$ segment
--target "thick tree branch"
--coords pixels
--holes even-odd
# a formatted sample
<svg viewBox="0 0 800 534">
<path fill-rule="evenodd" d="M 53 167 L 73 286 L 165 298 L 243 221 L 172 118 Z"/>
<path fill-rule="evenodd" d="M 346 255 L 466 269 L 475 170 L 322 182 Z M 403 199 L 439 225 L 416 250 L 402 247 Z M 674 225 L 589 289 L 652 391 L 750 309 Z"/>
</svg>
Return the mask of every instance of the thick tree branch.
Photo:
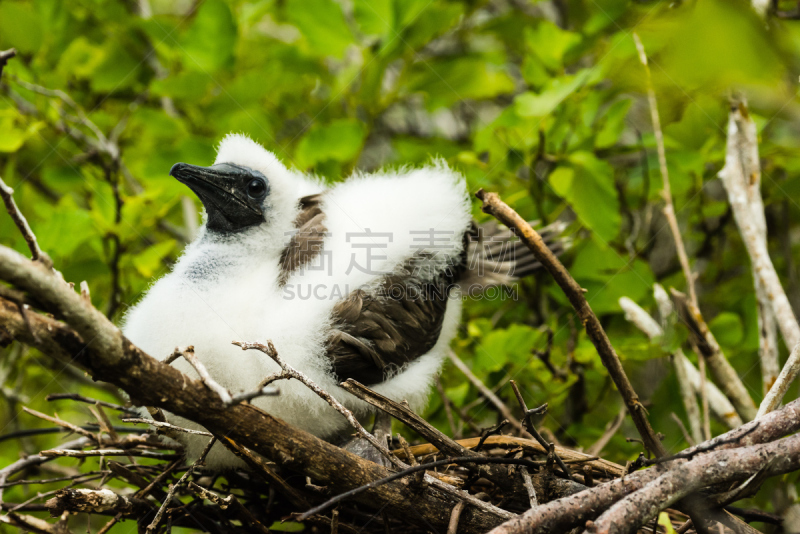
<svg viewBox="0 0 800 534">
<path fill-rule="evenodd" d="M 772 441 L 800 430 L 800 400 L 795 400 L 777 411 L 771 413 L 756 421 L 747 423 L 739 428 L 681 452 L 683 459 L 671 460 L 611 481 L 595 486 L 577 494 L 544 504 L 513 519 L 493 530 L 490 534 L 548 534 L 552 532 L 564 532 L 598 516 L 602 512 L 624 497 L 638 491 L 670 469 L 685 462 L 694 455 L 699 455 L 710 450 L 717 451 L 751 446 Z"/>
<path fill-rule="evenodd" d="M 31 331 L 27 327 L 16 306 L 0 298 L 0 321 L 7 335 L 33 345 L 68 363 L 74 363 L 90 371 L 95 379 L 111 382 L 124 390 L 140 404 L 159 407 L 198 423 L 214 434 L 223 435 L 284 466 L 312 477 L 335 492 L 342 492 L 385 477 L 390 473 L 385 468 L 351 454 L 295 428 L 251 405 L 227 406 L 200 381 L 192 379 L 146 354 L 129 342 L 104 315 L 90 306 L 76 293 L 44 267 L 5 247 L 0 247 L 0 278 L 32 294 L 72 326 L 73 330 L 55 320 L 31 313 Z M 447 492 L 431 485 L 422 493 L 399 480 L 361 494 L 355 499 L 371 507 L 389 506 L 392 512 L 404 516 L 412 523 L 446 529 L 449 519 L 444 510 L 450 511 L 458 500 L 451 495 L 458 490 Z M 507 519 L 509 514 L 489 505 L 478 508 L 470 501 L 459 522 L 464 532 L 483 532 Z M 42 339 L 38 343 L 30 332 L 41 333 Z M 82 339 L 91 340 L 87 345 Z"/>
<path fill-rule="evenodd" d="M 602 534 L 631 534 L 661 511 L 698 490 L 711 485 L 743 479 L 754 473 L 760 472 L 767 476 L 774 476 L 797 470 L 800 466 L 800 433 L 790 437 L 766 444 L 708 453 L 671 469 L 641 489 L 616 503 L 595 521 L 595 532 Z"/>
</svg>

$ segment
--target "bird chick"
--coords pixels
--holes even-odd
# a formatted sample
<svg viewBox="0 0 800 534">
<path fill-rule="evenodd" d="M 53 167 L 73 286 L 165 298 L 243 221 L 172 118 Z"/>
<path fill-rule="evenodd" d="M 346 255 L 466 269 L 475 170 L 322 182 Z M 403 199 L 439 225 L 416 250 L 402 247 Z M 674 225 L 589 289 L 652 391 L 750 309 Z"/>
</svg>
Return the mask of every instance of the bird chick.
<svg viewBox="0 0 800 534">
<path fill-rule="evenodd" d="M 214 165 L 204 168 L 178 162 L 169 173 L 199 196 L 205 208 L 204 223 L 170 273 L 158 280 L 124 318 L 124 335 L 148 353 L 164 360 L 177 347 L 193 345 L 197 357 L 217 382 L 234 394 L 255 390 L 264 378 L 279 371 L 277 364 L 261 352 L 240 350 L 232 341 L 272 341 L 284 361 L 304 373 L 359 416 L 366 416 L 372 407 L 342 390 L 337 384 L 351 377 L 396 401 L 406 400 L 412 409 L 421 409 L 458 326 L 463 289 L 508 283 L 514 275 L 529 273 L 537 264 L 529 257 L 512 257 L 515 250 L 503 248 L 511 234 L 498 228 L 482 229 L 473 224 L 464 178 L 440 161 L 424 168 L 357 174 L 333 186 L 284 166 L 274 155 L 243 135 L 229 135 L 221 142 Z M 282 381 L 279 396 L 257 398 L 251 402 L 271 414 L 320 437 L 328 438 L 347 428 L 348 422 L 298 381 Z M 240 461 L 217 443 L 205 463 L 216 470 L 240 466 Z M 197 457 L 208 439 L 187 434 L 180 437 L 190 457 Z M 167 413 L 168 421 L 189 428 L 200 428 L 192 422 Z M 181 358 L 172 364 L 192 377 L 198 374 Z"/>
</svg>

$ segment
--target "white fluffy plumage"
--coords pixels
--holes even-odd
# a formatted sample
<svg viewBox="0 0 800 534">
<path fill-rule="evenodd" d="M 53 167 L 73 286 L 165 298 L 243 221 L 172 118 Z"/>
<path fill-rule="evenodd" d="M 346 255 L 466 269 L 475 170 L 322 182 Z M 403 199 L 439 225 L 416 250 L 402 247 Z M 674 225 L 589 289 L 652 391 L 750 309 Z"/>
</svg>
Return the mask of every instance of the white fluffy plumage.
<svg viewBox="0 0 800 534">
<path fill-rule="evenodd" d="M 430 252 L 430 259 L 418 276 L 433 278 L 462 254 L 463 237 L 471 225 L 470 206 L 463 177 L 439 161 L 424 168 L 356 175 L 331 187 L 283 165 L 274 155 L 243 135 L 229 135 L 221 142 L 215 164 L 230 163 L 260 172 L 268 179 L 270 192 L 264 201 L 264 222 L 225 236 L 207 229 L 205 224 L 169 274 L 158 280 L 125 318 L 124 334 L 153 357 L 164 359 L 177 347 L 194 346 L 196 355 L 215 379 L 234 394 L 254 390 L 261 380 L 279 369 L 267 356 L 255 351 L 241 351 L 231 341 L 272 341 L 282 357 L 362 417 L 370 407 L 339 388 L 324 346 L 331 327 L 331 310 L 336 303 L 355 289 L 372 287 L 383 275 L 375 273 L 395 271 L 415 253 Z M 431 350 L 372 387 L 379 392 L 397 401 L 407 400 L 414 410 L 424 407 L 433 377 L 438 371 L 460 319 L 460 298 L 455 290 L 448 301 L 439 339 Z M 280 396 L 256 398 L 253 403 L 275 416 L 324 438 L 348 428 L 344 418 L 297 381 L 280 381 Z M 292 273 L 284 286 L 278 283 L 281 270 L 281 255 L 293 230 L 301 197 L 321 193 L 327 231 L 323 250 L 329 254 Z M 220 469 L 240 465 L 239 460 L 218 445 L 207 458 L 208 465 Z M 190 457 L 198 455 L 208 439 L 186 435 L 185 441 Z M 193 377 L 197 373 L 181 358 L 172 365 Z M 170 420 L 183 427 L 198 428 L 194 423 L 169 415 Z M 392 239 L 362 236 L 368 230 L 375 234 L 389 233 Z M 424 236 L 433 228 L 437 232 L 435 243 Z"/>
</svg>

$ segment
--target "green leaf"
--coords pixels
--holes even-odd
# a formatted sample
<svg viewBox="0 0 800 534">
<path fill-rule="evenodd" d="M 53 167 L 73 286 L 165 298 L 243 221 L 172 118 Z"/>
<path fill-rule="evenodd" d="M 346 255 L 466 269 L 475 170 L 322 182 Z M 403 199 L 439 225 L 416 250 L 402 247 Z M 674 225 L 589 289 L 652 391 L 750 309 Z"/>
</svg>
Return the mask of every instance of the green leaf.
<svg viewBox="0 0 800 534">
<path fill-rule="evenodd" d="M 289 20 L 300 30 L 314 53 L 320 56 L 332 56 L 338 58 L 342 58 L 346 49 L 353 41 L 353 37 L 348 27 L 340 6 L 332 0 L 290 0 L 286 6 L 286 13 Z"/>
<path fill-rule="evenodd" d="M 548 20 L 541 20 L 537 26 L 525 29 L 525 41 L 528 52 L 535 55 L 548 70 L 555 71 L 562 69 L 565 54 L 581 42 L 581 34 L 563 30 Z"/>
<path fill-rule="evenodd" d="M 91 78 L 92 89 L 99 92 L 113 92 L 129 88 L 137 82 L 142 69 L 143 60 L 133 56 L 128 49 L 117 43 L 110 44 L 110 49 L 106 49 L 103 61 L 93 71 Z"/>
<path fill-rule="evenodd" d="M 60 74 L 67 77 L 72 76 L 83 79 L 90 77 L 103 61 L 105 55 L 103 49 L 90 43 L 86 37 L 82 36 L 70 41 L 70 43 L 59 59 L 57 70 Z"/>
<path fill-rule="evenodd" d="M 501 69 L 478 56 L 460 57 L 426 61 L 416 64 L 409 75 L 406 90 L 412 92 L 422 92 L 427 98 L 427 107 L 432 110 L 443 107 L 448 107 L 458 101 L 466 99 L 485 99 L 512 92 L 514 88 L 513 80 Z"/>
<path fill-rule="evenodd" d="M 624 99 L 616 102 L 610 106 L 604 116 L 604 121 L 595 139 L 595 148 L 607 148 L 616 144 L 625 126 L 625 118 L 632 103 L 631 99 Z"/>
<path fill-rule="evenodd" d="M 16 47 L 19 52 L 26 53 L 37 52 L 42 45 L 44 34 L 39 16 L 34 10 L 30 3 L 15 2 L 4 0 L 0 5 L 0 48 Z"/>
<path fill-rule="evenodd" d="M 672 520 L 667 512 L 661 512 L 658 517 L 658 525 L 663 526 L 667 534 L 677 534 L 672 524 Z"/>
<path fill-rule="evenodd" d="M 531 92 L 527 92 L 517 95 L 514 102 L 516 111 L 521 117 L 540 117 L 548 115 L 560 104 L 587 81 L 592 74 L 590 69 L 585 69 L 574 75 L 568 75 L 554 79 L 538 94 Z"/>
<path fill-rule="evenodd" d="M 134 256 L 133 260 L 133 264 L 141 275 L 146 278 L 150 278 L 159 271 L 163 265 L 162 261 L 176 246 L 176 240 L 168 240 L 149 247 L 144 251 Z"/>
<path fill-rule="evenodd" d="M 637 302 L 641 302 L 651 294 L 655 278 L 647 263 L 639 259 L 632 260 L 597 238 L 593 238 L 583 245 L 576 256 L 570 271 L 583 288 L 587 290 L 586 299 L 597 314 L 620 313 L 619 298 L 625 296 Z"/>
<path fill-rule="evenodd" d="M 621 217 L 619 211 L 619 203 L 613 180 L 613 169 L 607 162 L 597 159 L 593 154 L 586 152 L 576 152 L 569 157 L 570 165 L 559 167 L 549 175 L 549 183 L 557 193 L 568 201 L 582 223 L 607 242 L 613 240 L 619 232 Z"/>
<path fill-rule="evenodd" d="M 68 257 L 84 242 L 98 235 L 92 220 L 92 216 L 89 211 L 79 208 L 71 196 L 64 196 L 57 205 L 46 208 L 41 206 L 43 221 L 37 224 L 33 228 L 42 249 L 54 257 Z"/>
<path fill-rule="evenodd" d="M 182 39 L 182 48 L 187 57 L 184 63 L 186 67 L 191 69 L 211 72 L 233 65 L 234 49 L 236 44 L 237 30 L 233 16 L 227 4 L 221 0 L 205 0 L 201 5 L 189 29 Z"/>
<path fill-rule="evenodd" d="M 353 3 L 354 17 L 358 25 L 361 32 L 366 35 L 388 36 L 393 29 L 394 25 L 394 8 L 392 0 L 355 0 Z"/>
<path fill-rule="evenodd" d="M 346 162 L 357 156 L 360 151 L 366 136 L 366 129 L 362 122 L 352 119 L 340 119 L 325 125 L 313 127 L 299 142 L 295 153 L 296 163 L 302 169 L 308 168 L 327 160 L 333 160 L 341 162 Z"/>
<path fill-rule="evenodd" d="M 155 95 L 166 96 L 173 98 L 191 100 L 199 100 L 205 95 L 209 88 L 212 81 L 210 77 L 204 73 L 193 71 L 188 71 L 183 73 L 171 76 L 167 78 L 153 81 L 150 87 Z"/>
<path fill-rule="evenodd" d="M 523 366 L 527 364 L 532 357 L 532 351 L 543 337 L 543 333 L 526 325 L 515 324 L 506 329 L 497 329 L 488 333 L 476 349 L 475 364 L 474 372 L 483 372 L 500 370 L 507 363 L 513 363 Z"/>
<path fill-rule="evenodd" d="M 744 339 L 744 325 L 739 315 L 731 312 L 723 312 L 718 315 L 708 324 L 709 328 L 720 345 L 728 347 L 735 347 Z"/>
<path fill-rule="evenodd" d="M 672 33 L 663 51 L 663 60 L 661 64 L 670 80 L 680 79 L 683 91 L 701 88 L 710 93 L 717 89 L 724 89 L 735 85 L 756 84 L 766 87 L 779 82 L 785 68 L 775 46 L 775 35 L 767 33 L 767 26 L 747 2 L 724 0 L 705 0 L 694 6 L 683 5 L 679 12 L 682 17 Z M 674 88 L 674 81 L 669 85 Z"/>
</svg>

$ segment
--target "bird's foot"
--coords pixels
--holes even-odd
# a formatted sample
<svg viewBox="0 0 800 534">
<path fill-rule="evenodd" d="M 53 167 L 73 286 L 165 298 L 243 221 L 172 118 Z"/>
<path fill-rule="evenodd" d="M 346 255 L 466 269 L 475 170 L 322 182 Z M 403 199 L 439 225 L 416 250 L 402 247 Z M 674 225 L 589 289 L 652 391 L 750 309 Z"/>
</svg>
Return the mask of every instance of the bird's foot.
<svg viewBox="0 0 800 534">
<path fill-rule="evenodd" d="M 345 443 L 340 447 L 360 457 L 386 467 L 391 467 L 391 462 L 371 443 L 366 439 L 360 436 L 356 436 Z M 391 416 L 383 412 L 378 412 L 375 417 L 375 422 L 373 426 L 372 433 L 381 444 L 387 445 L 391 437 Z"/>
</svg>

